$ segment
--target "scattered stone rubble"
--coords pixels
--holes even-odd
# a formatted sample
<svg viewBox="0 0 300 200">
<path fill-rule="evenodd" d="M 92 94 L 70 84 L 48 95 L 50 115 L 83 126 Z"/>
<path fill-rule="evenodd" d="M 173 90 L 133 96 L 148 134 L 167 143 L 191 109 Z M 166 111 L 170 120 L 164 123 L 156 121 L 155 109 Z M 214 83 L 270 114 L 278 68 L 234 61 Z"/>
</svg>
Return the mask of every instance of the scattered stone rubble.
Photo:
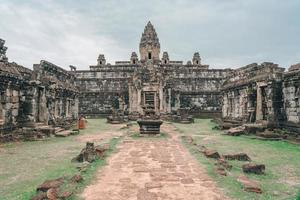
<svg viewBox="0 0 300 200">
<path fill-rule="evenodd" d="M 45 181 L 37 187 L 36 192 L 37 190 L 37 194 L 32 197 L 31 200 L 62 200 L 70 198 L 72 196 L 76 189 L 77 184 L 83 181 L 82 175 L 76 174 L 74 176 L 70 177 L 61 177 L 56 179 L 48 180 Z"/>
<path fill-rule="evenodd" d="M 265 129 L 284 128 L 292 132 L 300 133 L 300 106 L 299 102 L 300 96 L 300 87 L 299 83 L 300 73 L 300 64 L 292 65 L 287 72 L 284 72 L 284 68 L 279 67 L 277 64 L 265 62 L 260 65 L 255 63 L 232 71 L 225 82 L 222 86 L 222 94 L 223 102 L 222 106 L 223 128 L 229 128 L 247 124 L 254 124 L 264 128 Z"/>
<path fill-rule="evenodd" d="M 242 166 L 243 172 L 247 173 L 251 173 L 258 174 L 260 175 L 265 173 L 265 165 L 261 164 L 248 163 L 246 164 L 245 164 Z"/>
<path fill-rule="evenodd" d="M 203 153 L 206 157 L 214 160 L 214 169 L 215 173 L 221 176 L 228 176 L 228 172 L 232 169 L 233 166 L 226 161 L 229 160 L 235 160 L 247 162 L 246 164 L 242 165 L 242 171 L 245 173 L 253 173 L 259 175 L 265 174 L 265 165 L 259 164 L 255 164 L 250 162 L 251 161 L 250 157 L 246 154 L 245 153 L 229 154 L 220 155 L 218 151 L 208 149 L 204 146 L 199 146 L 195 143 L 194 143 L 192 138 L 190 137 L 185 136 L 181 138 L 187 143 L 191 145 L 192 143 L 197 149 L 198 147 L 199 152 Z M 240 175 L 237 180 L 243 185 L 243 189 L 248 192 L 252 192 L 260 194 L 262 193 L 262 191 L 259 185 L 256 181 L 251 180 L 244 175 Z"/>
<path fill-rule="evenodd" d="M 82 149 L 79 155 L 72 159 L 73 162 L 89 162 L 89 163 L 93 162 L 97 159 L 103 159 L 106 151 L 109 149 L 109 145 L 108 144 L 104 144 L 96 146 L 95 148 L 94 143 L 90 142 L 87 142 L 86 145 L 86 147 Z"/>
<path fill-rule="evenodd" d="M 37 193 L 30 200 L 60 200 L 69 199 L 75 193 L 78 188 L 78 184 L 85 180 L 82 178 L 83 173 L 87 170 L 91 162 L 93 162 L 97 159 L 104 159 L 106 151 L 110 148 L 109 144 L 102 144 L 94 147 L 94 143 L 87 142 L 85 148 L 83 148 L 79 155 L 72 159 L 72 162 L 78 162 L 79 165 L 76 166 L 79 172 L 72 176 L 62 177 L 56 179 L 46 180 L 36 188 Z"/>
<path fill-rule="evenodd" d="M 239 153 L 235 154 L 226 154 L 221 156 L 225 158 L 224 159 L 228 160 L 232 160 L 245 161 L 251 161 L 250 157 L 245 153 Z"/>
<path fill-rule="evenodd" d="M 244 175 L 240 175 L 237 180 L 243 185 L 244 190 L 248 192 L 252 192 L 260 194 L 262 193 L 262 190 L 259 185 L 256 181 L 251 180 Z"/>
</svg>

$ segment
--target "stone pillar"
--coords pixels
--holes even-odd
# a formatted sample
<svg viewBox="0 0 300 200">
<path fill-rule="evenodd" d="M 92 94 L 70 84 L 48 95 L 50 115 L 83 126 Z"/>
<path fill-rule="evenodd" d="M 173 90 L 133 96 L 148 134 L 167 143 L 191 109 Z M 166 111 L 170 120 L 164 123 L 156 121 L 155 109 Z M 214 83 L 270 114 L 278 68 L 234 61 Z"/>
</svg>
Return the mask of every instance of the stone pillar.
<svg viewBox="0 0 300 200">
<path fill-rule="evenodd" d="M 66 117 L 69 117 L 69 103 L 70 103 L 68 98 L 67 100 L 66 98 Z"/>
<path fill-rule="evenodd" d="M 159 101 L 160 105 L 160 111 L 163 112 L 164 110 L 164 105 L 163 107 L 164 101 L 163 89 L 164 88 L 160 87 L 159 92 L 159 97 L 160 103 Z"/>
<path fill-rule="evenodd" d="M 177 93 L 176 95 L 175 108 L 176 110 L 180 108 L 180 93 Z"/>
<path fill-rule="evenodd" d="M 168 97 L 169 95 L 168 104 L 168 113 L 171 113 L 171 98 L 172 100 L 171 95 L 171 88 L 168 88 Z"/>
<path fill-rule="evenodd" d="M 257 94 L 256 109 L 256 121 L 262 120 L 263 119 L 262 106 L 262 98 L 261 89 L 258 85 L 257 87 Z"/>
<path fill-rule="evenodd" d="M 141 90 L 138 90 L 137 93 L 137 108 L 138 112 L 142 113 L 143 111 L 141 105 Z"/>
<path fill-rule="evenodd" d="M 78 97 L 75 97 L 74 108 L 73 107 L 74 118 L 77 119 L 78 118 L 79 108 L 79 101 Z"/>
<path fill-rule="evenodd" d="M 223 95 L 223 100 L 222 113 L 222 117 L 228 117 L 228 95 L 226 94 Z"/>
<path fill-rule="evenodd" d="M 154 105 L 155 111 L 158 115 L 158 107 L 157 104 L 158 106 L 157 99 L 157 92 L 155 92 L 154 95 Z"/>
</svg>

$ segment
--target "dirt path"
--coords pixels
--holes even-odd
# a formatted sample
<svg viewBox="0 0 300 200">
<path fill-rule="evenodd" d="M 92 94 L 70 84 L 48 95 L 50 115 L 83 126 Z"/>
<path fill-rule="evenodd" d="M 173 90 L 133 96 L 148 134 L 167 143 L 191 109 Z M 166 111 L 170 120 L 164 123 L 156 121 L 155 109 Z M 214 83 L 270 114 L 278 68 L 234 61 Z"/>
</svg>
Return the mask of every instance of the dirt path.
<svg viewBox="0 0 300 200">
<path fill-rule="evenodd" d="M 201 199 L 206 200 L 222 200 L 226 199 L 220 190 L 216 188 L 215 183 L 206 174 L 204 169 L 198 163 L 180 143 L 176 133 L 171 125 L 164 125 L 162 128 L 164 132 L 168 133 L 171 137 L 167 139 L 126 139 L 118 145 L 118 152 L 112 155 L 107 166 L 99 170 L 96 180 L 83 191 L 82 198 L 89 200 L 172 200 L 197 200 Z"/>
</svg>

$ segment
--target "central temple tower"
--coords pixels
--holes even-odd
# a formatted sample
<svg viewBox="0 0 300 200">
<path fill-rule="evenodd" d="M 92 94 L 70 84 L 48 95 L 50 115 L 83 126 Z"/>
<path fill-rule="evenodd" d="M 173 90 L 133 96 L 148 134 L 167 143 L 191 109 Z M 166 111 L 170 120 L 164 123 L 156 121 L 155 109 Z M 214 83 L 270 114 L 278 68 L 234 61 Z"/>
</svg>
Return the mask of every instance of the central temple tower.
<svg viewBox="0 0 300 200">
<path fill-rule="evenodd" d="M 151 61 L 159 60 L 160 49 L 160 45 L 159 40 L 157 36 L 157 34 L 153 26 L 150 21 L 149 21 L 145 27 L 144 31 L 142 35 L 140 43 L 139 48 L 140 53 L 141 61 L 144 62 L 148 60 L 153 60 Z"/>
</svg>

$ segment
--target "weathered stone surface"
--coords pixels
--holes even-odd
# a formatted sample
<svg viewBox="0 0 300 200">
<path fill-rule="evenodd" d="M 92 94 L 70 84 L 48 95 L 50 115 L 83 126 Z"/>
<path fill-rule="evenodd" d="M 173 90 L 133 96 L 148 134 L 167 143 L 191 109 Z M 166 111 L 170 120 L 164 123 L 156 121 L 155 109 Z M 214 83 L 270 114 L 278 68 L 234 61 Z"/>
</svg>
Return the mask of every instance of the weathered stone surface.
<svg viewBox="0 0 300 200">
<path fill-rule="evenodd" d="M 225 159 L 221 157 L 221 158 L 218 159 L 216 163 L 216 165 L 224 168 L 228 170 L 231 170 L 232 167 L 233 166 L 229 164 Z"/>
<path fill-rule="evenodd" d="M 71 135 L 72 133 L 72 131 L 70 130 L 65 130 L 67 131 L 63 131 L 55 133 L 55 136 L 58 137 L 67 137 Z"/>
<path fill-rule="evenodd" d="M 86 147 L 82 149 L 82 150 L 79 155 L 72 159 L 72 161 L 83 162 L 85 162 L 86 161 L 91 163 L 92 162 L 96 160 L 97 159 L 97 155 L 94 145 L 94 143 L 88 142 L 86 143 Z"/>
<path fill-rule="evenodd" d="M 57 188 L 61 186 L 64 182 L 64 178 L 63 177 L 61 178 L 51 180 L 47 180 L 37 187 L 37 191 L 46 192 L 51 188 Z"/>
<path fill-rule="evenodd" d="M 226 154 L 221 156 L 223 157 L 227 160 L 232 160 L 247 161 L 251 161 L 250 157 L 245 153 L 239 153 L 235 154 Z"/>
<path fill-rule="evenodd" d="M 83 181 L 83 177 L 81 175 L 77 174 L 75 175 L 72 177 L 71 177 L 70 181 L 74 183 L 77 183 Z"/>
<path fill-rule="evenodd" d="M 248 173 L 260 174 L 264 174 L 265 172 L 265 165 L 261 164 L 257 164 L 249 163 L 247 164 L 245 164 L 242 166 L 243 172 Z"/>
<path fill-rule="evenodd" d="M 110 145 L 108 144 L 101 144 L 103 145 L 99 145 L 95 147 L 96 155 L 97 153 L 98 158 L 103 159 L 105 155 L 105 153 L 108 149 L 109 151 Z"/>
<path fill-rule="evenodd" d="M 248 192 L 252 192 L 260 194 L 262 193 L 262 191 L 257 182 L 254 181 L 249 179 L 245 176 L 244 175 L 240 175 L 238 178 L 238 180 L 243 186 L 244 190 Z"/>
<path fill-rule="evenodd" d="M 272 132 L 274 131 L 270 131 L 266 130 L 267 131 L 257 133 L 256 135 L 263 138 L 274 139 L 279 138 L 279 139 L 283 137 L 284 136 L 279 134 Z"/>
<path fill-rule="evenodd" d="M 217 173 L 219 175 L 223 176 L 227 176 L 227 174 L 226 170 L 222 167 L 218 166 L 219 167 L 215 167 L 215 173 Z"/>
<path fill-rule="evenodd" d="M 50 200 L 57 200 L 58 198 L 57 189 L 55 188 L 49 188 L 51 189 L 47 190 L 47 198 Z"/>
<path fill-rule="evenodd" d="M 220 157 L 220 155 L 217 151 L 213 150 L 205 150 L 204 153 L 205 156 L 209 158 L 219 159 Z"/>
<path fill-rule="evenodd" d="M 240 126 L 238 127 L 231 128 L 225 132 L 227 133 L 225 134 L 232 136 L 239 136 L 243 134 L 245 134 L 245 128 L 244 126 Z"/>
</svg>

